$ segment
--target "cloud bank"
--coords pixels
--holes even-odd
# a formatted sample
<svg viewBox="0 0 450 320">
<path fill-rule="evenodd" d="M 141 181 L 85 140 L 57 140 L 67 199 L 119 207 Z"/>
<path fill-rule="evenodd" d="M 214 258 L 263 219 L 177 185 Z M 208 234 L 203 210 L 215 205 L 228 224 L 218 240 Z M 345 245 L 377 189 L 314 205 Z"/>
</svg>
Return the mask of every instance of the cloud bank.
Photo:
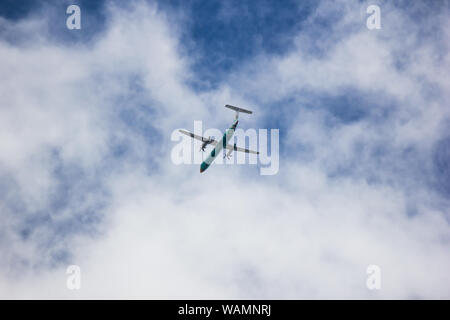
<svg viewBox="0 0 450 320">
<path fill-rule="evenodd" d="M 230 70 L 218 72 L 217 84 L 200 89 L 191 84 L 202 79 L 201 56 L 192 53 L 183 28 L 194 17 L 144 1 L 125 7 L 109 3 L 104 6 L 107 17 L 104 28 L 87 42 L 60 40 L 50 36 L 48 17 L 41 14 L 16 21 L 1 18 L 0 26 L 9 33 L 0 40 L 1 93 L 0 98 L 0 248 L 0 298 L 370 298 L 450 298 L 450 286 L 449 169 L 449 113 L 450 83 L 446 71 L 450 68 L 448 18 L 448 7 L 427 14 L 421 4 L 397 5 L 381 2 L 382 30 L 373 31 L 366 29 L 366 3 L 324 1 L 311 10 L 295 31 L 284 35 L 292 43 L 281 52 L 262 49 L 244 58 Z M 220 107 L 228 102 L 255 110 L 255 115 L 241 121 L 243 128 L 280 128 L 280 171 L 276 176 L 260 176 L 257 166 L 212 166 L 205 174 L 199 175 L 197 166 L 176 166 L 170 162 L 171 132 L 178 127 L 192 129 L 193 121 L 201 119 L 211 127 L 226 128 L 232 116 Z M 81 266 L 82 289 L 73 291 L 66 289 L 66 267 L 72 263 Z M 368 290 L 366 268 L 373 263 L 381 267 L 382 290 Z M 241 13 L 224 5 L 217 16 L 226 20 Z M 417 12 L 425 12 L 416 24 Z"/>
</svg>

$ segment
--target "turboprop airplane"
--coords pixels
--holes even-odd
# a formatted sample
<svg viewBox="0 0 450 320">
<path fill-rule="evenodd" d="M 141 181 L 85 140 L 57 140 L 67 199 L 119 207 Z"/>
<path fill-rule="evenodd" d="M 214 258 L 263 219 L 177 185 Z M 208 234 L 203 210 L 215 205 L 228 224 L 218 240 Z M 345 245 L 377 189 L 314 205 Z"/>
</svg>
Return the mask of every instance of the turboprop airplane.
<svg viewBox="0 0 450 320">
<path fill-rule="evenodd" d="M 229 150 L 224 157 L 230 158 L 233 151 L 236 151 L 254 154 L 259 154 L 259 152 L 239 147 L 236 146 L 236 143 L 233 145 L 228 144 L 234 134 L 236 128 L 238 123 L 239 114 L 240 112 L 248 114 L 252 114 L 252 111 L 237 107 L 229 105 L 225 105 L 225 107 L 235 111 L 236 112 L 235 119 L 231 127 L 227 130 L 219 141 L 214 140 L 210 137 L 206 138 L 192 133 L 185 130 L 178 130 L 182 133 L 202 142 L 202 146 L 200 150 L 204 152 L 207 145 L 211 145 L 215 147 L 214 148 L 209 155 L 206 160 L 201 163 L 200 169 L 200 173 L 204 172 L 211 164 L 222 150 L 225 149 Z"/>
</svg>

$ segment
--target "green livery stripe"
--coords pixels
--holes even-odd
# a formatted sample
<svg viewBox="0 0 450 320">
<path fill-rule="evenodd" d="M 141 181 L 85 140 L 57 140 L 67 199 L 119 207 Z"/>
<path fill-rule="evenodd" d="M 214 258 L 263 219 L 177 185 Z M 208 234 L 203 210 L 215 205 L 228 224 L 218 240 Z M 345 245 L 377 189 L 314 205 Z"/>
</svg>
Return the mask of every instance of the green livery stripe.
<svg viewBox="0 0 450 320">
<path fill-rule="evenodd" d="M 200 169 L 200 172 L 202 172 L 206 170 L 209 166 L 206 162 L 202 162 Z"/>
</svg>

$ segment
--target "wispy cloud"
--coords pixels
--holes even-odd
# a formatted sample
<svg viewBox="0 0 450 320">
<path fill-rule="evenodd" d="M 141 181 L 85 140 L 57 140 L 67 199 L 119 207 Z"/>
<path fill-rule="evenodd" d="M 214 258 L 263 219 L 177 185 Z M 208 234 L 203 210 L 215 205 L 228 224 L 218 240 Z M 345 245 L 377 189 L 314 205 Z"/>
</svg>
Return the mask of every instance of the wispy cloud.
<svg viewBox="0 0 450 320">
<path fill-rule="evenodd" d="M 283 43 L 271 45 L 279 49 L 270 50 L 263 45 L 243 56 L 224 51 L 239 62 L 228 65 L 206 63 L 206 69 L 199 67 L 206 55 L 228 39 L 216 39 L 211 47 L 191 33 L 195 11 L 179 20 L 181 13 L 174 8 L 143 2 L 125 7 L 112 4 L 103 5 L 104 26 L 87 41 L 51 36 L 48 19 L 40 13 L 17 21 L 1 19 L 5 31 L 0 42 L 0 201 L 1 297 L 34 297 L 275 298 L 449 298 L 449 177 L 448 132 L 450 85 L 446 72 L 450 66 L 448 32 L 449 9 L 442 5 L 417 17 L 421 4 L 395 5 L 382 1 L 382 30 L 371 31 L 366 28 L 366 2 L 324 2 L 298 10 L 303 14 L 294 28 L 281 29 Z M 213 127 L 227 126 L 227 113 L 217 109 L 226 102 L 254 108 L 254 117 L 243 120 L 243 126 L 281 128 L 280 173 L 275 176 L 259 176 L 252 166 L 215 166 L 205 175 L 198 176 L 198 167 L 176 166 L 170 162 L 170 134 L 175 128 L 192 126 L 193 120 L 202 119 Z M 79 292 L 67 291 L 64 270 L 70 262 L 81 266 L 83 287 Z M 366 288 L 366 266 L 377 263 L 382 269 L 382 290 L 373 292 Z M 223 27 L 239 19 L 243 9 L 220 7 L 217 16 Z M 267 2 L 259 14 L 248 19 L 262 23 L 275 11 L 284 17 L 289 14 Z M 218 68 L 214 85 L 194 85 L 214 72 Z M 258 35 L 266 38 L 270 33 L 268 29 Z M 23 37 L 11 42 L 16 33 Z"/>
</svg>

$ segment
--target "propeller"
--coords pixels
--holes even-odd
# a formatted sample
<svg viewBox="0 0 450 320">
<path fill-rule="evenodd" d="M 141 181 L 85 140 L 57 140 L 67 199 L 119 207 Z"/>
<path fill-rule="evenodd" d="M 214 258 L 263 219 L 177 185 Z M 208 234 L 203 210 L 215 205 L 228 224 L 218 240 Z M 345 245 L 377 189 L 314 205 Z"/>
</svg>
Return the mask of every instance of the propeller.
<svg viewBox="0 0 450 320">
<path fill-rule="evenodd" d="M 212 136 L 210 136 L 209 135 L 208 140 L 204 141 L 202 144 L 201 149 L 200 147 L 199 152 L 201 151 L 205 152 L 205 147 L 210 143 L 213 141 L 212 138 Z"/>
<path fill-rule="evenodd" d="M 223 158 L 227 157 L 225 158 L 230 159 L 232 156 L 233 149 L 232 149 L 226 153 Z"/>
</svg>

